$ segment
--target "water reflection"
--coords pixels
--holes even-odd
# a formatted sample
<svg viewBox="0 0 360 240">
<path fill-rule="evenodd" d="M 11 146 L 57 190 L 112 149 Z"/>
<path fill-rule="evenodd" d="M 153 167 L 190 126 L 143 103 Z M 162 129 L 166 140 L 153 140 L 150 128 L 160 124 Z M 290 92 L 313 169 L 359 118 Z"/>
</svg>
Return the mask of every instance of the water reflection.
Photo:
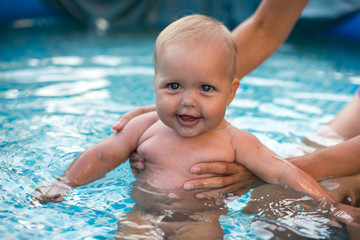
<svg viewBox="0 0 360 240">
<path fill-rule="evenodd" d="M 258 239 L 349 239 L 345 229 L 339 229 L 331 226 L 331 221 L 328 214 L 317 209 L 316 201 L 309 197 L 303 195 L 299 193 L 276 185 L 266 184 L 251 191 L 248 198 L 240 199 L 232 203 L 228 204 L 231 213 L 226 216 L 222 216 L 221 222 L 232 228 L 238 227 L 243 222 L 236 222 L 237 219 L 245 216 L 250 223 L 246 224 L 251 229 L 250 234 Z"/>
<path fill-rule="evenodd" d="M 110 84 L 107 80 L 103 79 L 98 79 L 90 82 L 86 81 L 80 81 L 64 83 L 61 83 L 49 85 L 38 89 L 34 91 L 34 95 L 36 96 L 40 96 L 45 97 L 43 96 L 52 97 L 60 97 L 76 95 L 83 93 L 89 92 L 93 90 L 98 90 L 106 87 Z"/>
</svg>

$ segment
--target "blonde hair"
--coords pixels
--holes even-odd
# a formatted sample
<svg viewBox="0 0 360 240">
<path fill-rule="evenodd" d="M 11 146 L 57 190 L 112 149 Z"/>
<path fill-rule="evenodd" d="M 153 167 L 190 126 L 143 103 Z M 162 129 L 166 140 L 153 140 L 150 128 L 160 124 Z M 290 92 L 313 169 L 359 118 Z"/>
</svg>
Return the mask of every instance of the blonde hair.
<svg viewBox="0 0 360 240">
<path fill-rule="evenodd" d="M 196 43 L 206 44 L 216 42 L 220 47 L 224 47 L 227 51 L 231 65 L 231 69 L 232 77 L 234 77 L 236 68 L 236 55 L 237 49 L 230 31 L 219 21 L 213 18 L 202 15 L 194 14 L 182 18 L 168 25 L 159 35 L 156 40 L 155 45 L 154 59 L 155 65 L 155 74 L 157 70 L 156 64 L 159 51 L 171 45 L 186 46 Z"/>
</svg>

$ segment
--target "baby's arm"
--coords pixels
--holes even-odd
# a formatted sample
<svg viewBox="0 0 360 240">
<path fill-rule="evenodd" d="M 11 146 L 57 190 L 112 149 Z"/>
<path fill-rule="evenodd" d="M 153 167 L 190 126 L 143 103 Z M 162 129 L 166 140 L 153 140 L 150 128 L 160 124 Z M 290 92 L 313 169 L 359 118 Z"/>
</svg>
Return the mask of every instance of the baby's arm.
<svg viewBox="0 0 360 240">
<path fill-rule="evenodd" d="M 236 147 L 236 161 L 245 166 L 256 175 L 266 182 L 288 186 L 298 191 L 306 193 L 318 200 L 321 199 L 327 200 L 329 203 L 333 203 L 334 201 L 318 183 L 314 179 L 291 163 L 280 157 L 262 144 L 256 137 L 249 133 L 245 132 L 239 132 L 238 135 Z"/>
<path fill-rule="evenodd" d="M 47 187 L 40 187 L 36 189 L 32 196 L 41 202 L 58 201 L 62 201 L 64 196 L 75 187 L 81 186 L 96 180 L 105 176 L 106 173 L 112 170 L 127 160 L 132 151 L 136 149 L 139 139 L 145 130 L 153 124 L 158 118 L 155 112 L 144 114 L 131 120 L 121 132 L 116 132 L 101 142 L 91 147 L 85 151 L 72 162 L 63 175 L 53 182 L 51 186 Z"/>
<path fill-rule="evenodd" d="M 261 144 L 257 138 L 249 133 L 239 131 L 233 142 L 236 153 L 236 161 L 241 164 L 243 164 L 259 177 L 268 182 L 288 186 L 296 190 L 309 195 L 319 201 L 319 207 L 324 210 L 328 210 L 337 220 L 347 223 L 360 223 L 360 211 L 357 209 L 334 201 L 334 200 L 314 179 L 291 163 L 283 159 Z"/>
</svg>

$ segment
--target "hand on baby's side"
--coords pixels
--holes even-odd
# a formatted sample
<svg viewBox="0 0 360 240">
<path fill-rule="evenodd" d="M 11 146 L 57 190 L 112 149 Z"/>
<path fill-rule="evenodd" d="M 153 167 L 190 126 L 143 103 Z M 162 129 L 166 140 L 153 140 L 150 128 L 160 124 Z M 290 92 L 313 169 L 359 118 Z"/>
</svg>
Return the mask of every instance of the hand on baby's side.
<svg viewBox="0 0 360 240">
<path fill-rule="evenodd" d="M 190 170 L 193 173 L 197 174 L 201 177 L 201 175 L 214 174 L 218 176 L 198 178 L 185 182 L 183 186 L 184 189 L 187 190 L 204 189 L 204 192 L 196 194 L 196 198 L 202 199 L 207 198 L 222 198 L 227 196 L 236 195 L 242 195 L 252 188 L 256 187 L 260 185 L 264 184 L 264 182 L 247 169 L 241 165 L 237 163 L 220 162 L 204 163 L 199 163 L 194 165 Z"/>
<path fill-rule="evenodd" d="M 113 124 L 112 129 L 114 129 L 116 131 L 121 131 L 128 122 L 129 121 L 135 117 L 145 113 L 151 112 L 156 110 L 155 104 L 151 105 L 145 106 L 139 106 L 128 112 L 124 114 L 118 119 L 116 123 Z"/>
<path fill-rule="evenodd" d="M 355 176 L 337 178 L 327 179 L 320 182 L 320 183 L 328 193 L 330 195 L 334 198 L 335 201 L 347 204 L 352 206 L 359 207 L 360 207 L 360 174 L 358 175 L 353 175 Z"/>
<path fill-rule="evenodd" d="M 33 200 L 38 201 L 41 203 L 55 202 L 59 202 L 63 201 L 66 194 L 70 192 L 73 188 L 61 181 L 57 180 L 56 180 L 50 185 L 52 186 L 43 186 L 36 188 L 34 192 L 32 192 L 31 196 Z"/>
</svg>

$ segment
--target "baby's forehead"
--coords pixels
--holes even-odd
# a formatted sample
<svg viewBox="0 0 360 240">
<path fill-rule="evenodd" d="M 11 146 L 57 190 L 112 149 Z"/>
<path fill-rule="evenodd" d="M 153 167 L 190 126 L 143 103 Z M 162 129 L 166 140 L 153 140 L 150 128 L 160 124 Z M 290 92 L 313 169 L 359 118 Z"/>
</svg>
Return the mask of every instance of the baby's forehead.
<svg viewBox="0 0 360 240">
<path fill-rule="evenodd" d="M 198 56 L 207 55 L 207 57 L 213 58 L 214 57 L 219 58 L 226 64 L 226 68 L 232 75 L 235 71 L 235 59 L 236 53 L 223 39 L 219 38 L 211 38 L 199 37 L 197 38 L 187 39 L 187 41 L 178 41 L 180 40 L 172 41 L 164 41 L 156 47 L 154 62 L 155 64 L 155 70 L 157 70 L 157 65 L 159 61 L 163 64 L 167 64 L 161 60 L 164 56 L 174 58 L 176 58 L 176 53 L 172 52 L 175 48 L 177 52 L 183 52 L 190 55 L 194 54 L 198 54 Z"/>
<path fill-rule="evenodd" d="M 229 55 L 229 60 L 231 60 L 231 55 L 232 55 L 230 50 L 226 45 L 226 44 L 220 41 L 210 40 L 212 41 L 204 41 L 204 39 L 199 40 L 201 41 L 195 41 L 197 40 L 192 41 L 180 42 L 182 41 L 164 43 L 163 45 L 158 48 L 158 53 L 160 53 L 165 51 L 169 49 L 175 48 L 180 49 L 184 51 L 191 51 L 196 49 L 209 50 L 213 50 L 214 53 L 219 54 Z"/>
<path fill-rule="evenodd" d="M 230 54 L 225 50 L 216 46 L 217 45 L 211 46 L 209 45 L 205 46 L 202 44 L 180 45 L 173 44 L 165 47 L 159 54 L 156 64 L 160 64 L 156 67 L 160 68 L 165 69 L 169 67 L 172 68 L 175 66 L 177 67 L 190 68 L 192 73 L 199 72 L 206 72 L 210 74 L 216 75 L 229 74 L 229 78 L 233 79 L 233 67 L 234 65 Z"/>
</svg>

